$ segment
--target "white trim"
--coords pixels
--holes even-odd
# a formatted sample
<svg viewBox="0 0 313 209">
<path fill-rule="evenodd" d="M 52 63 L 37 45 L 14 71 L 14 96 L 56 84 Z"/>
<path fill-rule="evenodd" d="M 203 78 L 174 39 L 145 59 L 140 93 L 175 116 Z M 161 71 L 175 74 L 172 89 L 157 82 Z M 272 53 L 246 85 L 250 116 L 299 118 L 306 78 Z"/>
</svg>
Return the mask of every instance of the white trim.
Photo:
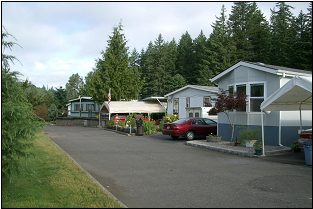
<svg viewBox="0 0 313 209">
<path fill-rule="evenodd" d="M 208 86 L 203 86 L 191 85 L 187 85 L 168 94 L 164 95 L 164 97 L 169 97 L 169 96 L 174 94 L 185 89 L 190 88 L 204 91 L 218 93 L 218 87 Z M 214 88 L 212 89 L 208 89 L 210 88 Z M 216 89 L 215 91 L 214 89 L 215 87 Z M 208 87 L 209 87 L 209 88 L 205 88 Z"/>
<path fill-rule="evenodd" d="M 273 69 L 268 66 L 264 65 L 264 66 L 257 65 L 259 64 L 250 63 L 243 61 L 241 61 L 236 64 L 232 66 L 216 76 L 209 80 L 212 82 L 215 83 L 224 76 L 240 66 L 245 66 L 254 69 L 262 71 L 276 75 L 291 77 L 293 77 L 297 75 L 302 76 L 304 76 L 313 75 L 309 73 L 311 71 L 307 71 L 309 72 L 307 74 L 304 70 L 303 72 L 292 71 L 292 69 L 289 70 L 285 69 Z M 302 70 L 294 69 L 295 70 L 301 71 Z M 280 66 L 275 66 L 278 67 Z"/>
</svg>

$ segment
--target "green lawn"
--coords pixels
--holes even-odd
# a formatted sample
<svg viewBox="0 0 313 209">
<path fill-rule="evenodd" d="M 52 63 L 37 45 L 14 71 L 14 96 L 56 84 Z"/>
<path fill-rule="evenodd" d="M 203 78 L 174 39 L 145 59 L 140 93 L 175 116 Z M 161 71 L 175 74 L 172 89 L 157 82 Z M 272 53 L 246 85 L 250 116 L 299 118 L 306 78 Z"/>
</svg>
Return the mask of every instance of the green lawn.
<svg viewBox="0 0 313 209">
<path fill-rule="evenodd" d="M 78 166 L 61 150 L 41 132 L 32 141 L 34 145 L 30 150 L 36 156 L 21 160 L 23 168 L 21 173 L 12 176 L 13 183 L 2 182 L 2 208 L 88 208 L 117 208 L 121 207 L 116 200 L 103 191 L 101 187 L 92 181 L 86 173 Z"/>
</svg>

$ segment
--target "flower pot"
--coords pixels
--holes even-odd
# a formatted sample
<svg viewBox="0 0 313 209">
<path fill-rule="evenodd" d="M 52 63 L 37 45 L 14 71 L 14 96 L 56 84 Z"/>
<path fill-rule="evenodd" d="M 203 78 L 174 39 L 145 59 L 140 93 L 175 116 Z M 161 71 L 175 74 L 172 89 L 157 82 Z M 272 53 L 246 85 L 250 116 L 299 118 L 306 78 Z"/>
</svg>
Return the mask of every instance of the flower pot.
<svg viewBox="0 0 313 209">
<path fill-rule="evenodd" d="M 220 142 L 221 140 L 221 136 L 214 137 L 212 136 L 206 136 L 206 141 L 209 142 Z"/>
<path fill-rule="evenodd" d="M 255 154 L 258 155 L 262 155 L 263 154 L 263 150 L 261 149 L 255 149 Z"/>
<path fill-rule="evenodd" d="M 249 141 L 246 141 L 246 147 L 253 147 L 254 143 L 258 140 L 253 140 Z"/>
</svg>

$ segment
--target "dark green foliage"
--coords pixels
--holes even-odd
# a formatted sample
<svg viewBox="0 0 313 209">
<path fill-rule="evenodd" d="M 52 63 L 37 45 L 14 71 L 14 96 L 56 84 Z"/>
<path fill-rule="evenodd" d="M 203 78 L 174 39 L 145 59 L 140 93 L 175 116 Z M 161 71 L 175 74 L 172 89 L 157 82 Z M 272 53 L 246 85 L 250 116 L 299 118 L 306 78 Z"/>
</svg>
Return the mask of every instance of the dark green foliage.
<svg viewBox="0 0 313 209">
<path fill-rule="evenodd" d="M 18 80 L 17 76 L 20 72 L 11 72 L 9 62 L 12 62 L 17 59 L 13 56 L 4 54 L 4 49 L 8 48 L 10 49 L 16 43 L 8 43 L 3 39 L 11 36 L 3 26 L 2 39 L 2 65 L 1 88 L 2 109 L 1 114 L 1 126 L 2 130 L 1 135 L 1 167 L 2 181 L 6 181 L 10 177 L 14 171 L 18 171 L 20 167 L 19 159 L 27 156 L 26 148 L 32 144 L 28 141 L 43 127 L 44 124 L 42 120 L 34 114 L 32 104 L 28 102 L 26 95 L 23 88 Z"/>
<path fill-rule="evenodd" d="M 153 96 L 163 96 L 168 93 L 176 89 L 171 89 L 171 85 L 172 78 L 175 74 L 173 73 L 176 72 L 175 65 L 177 53 L 177 45 L 174 39 L 169 43 L 165 42 L 161 34 L 159 34 L 158 38 L 155 40 L 154 45 L 151 41 L 143 58 L 146 60 L 142 69 L 143 77 L 145 82 L 143 88 L 141 98 Z"/>
<path fill-rule="evenodd" d="M 48 117 L 54 120 L 55 120 L 56 116 L 56 114 L 57 108 L 55 104 L 52 104 L 49 109 L 48 112 Z"/>
<path fill-rule="evenodd" d="M 72 74 L 72 76 L 70 76 L 68 81 L 65 86 L 67 92 L 67 96 L 68 100 L 75 99 L 79 97 L 80 96 L 87 96 L 85 91 L 84 86 L 85 85 L 82 76 L 81 78 L 77 72 L 76 74 Z"/>
<path fill-rule="evenodd" d="M 177 47 L 177 52 L 176 69 L 179 74 L 184 76 L 185 79 L 188 85 L 189 84 L 191 83 L 192 72 L 193 66 L 194 55 L 192 47 L 193 47 L 192 39 L 188 32 L 186 30 L 186 33 L 182 35 Z"/>
<path fill-rule="evenodd" d="M 55 95 L 55 101 L 54 103 L 56 104 L 57 108 L 59 111 L 64 111 L 62 110 L 66 109 L 66 104 L 68 103 L 68 99 L 67 94 L 68 96 L 66 89 L 63 89 L 61 85 L 60 88 L 56 88 Z"/>
<path fill-rule="evenodd" d="M 107 96 L 110 89 L 111 89 L 111 101 L 119 101 L 122 99 L 129 100 L 134 99 L 138 99 L 142 86 L 141 73 L 139 67 L 137 66 L 139 61 L 135 51 L 131 58 L 128 55 L 128 47 L 126 46 L 127 42 L 125 37 L 122 31 L 123 26 L 120 21 L 118 26 L 113 28 L 113 34 L 108 41 L 108 46 L 105 51 L 101 51 L 102 57 L 96 60 L 96 68 L 86 76 L 86 90 L 89 96 L 91 96 L 96 103 L 101 104 L 105 101 L 107 101 Z"/>
<path fill-rule="evenodd" d="M 272 39 L 271 48 L 271 63 L 275 63 L 275 65 L 282 66 L 290 66 L 291 62 L 290 52 L 293 50 L 294 35 L 292 26 L 294 22 L 293 15 L 290 10 L 292 7 L 284 2 L 279 2 L 275 4 L 279 11 L 271 10 L 272 14 L 271 19 L 271 35 Z"/>
</svg>

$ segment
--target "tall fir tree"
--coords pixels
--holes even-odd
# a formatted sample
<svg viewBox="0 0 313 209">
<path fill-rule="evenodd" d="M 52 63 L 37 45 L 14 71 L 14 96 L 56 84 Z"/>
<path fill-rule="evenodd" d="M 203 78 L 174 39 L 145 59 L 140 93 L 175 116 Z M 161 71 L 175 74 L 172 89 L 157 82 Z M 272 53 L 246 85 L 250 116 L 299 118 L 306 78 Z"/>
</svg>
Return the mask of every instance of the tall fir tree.
<svg viewBox="0 0 313 209">
<path fill-rule="evenodd" d="M 213 76 L 217 75 L 232 65 L 233 63 L 235 51 L 236 48 L 231 37 L 231 32 L 230 23 L 226 15 L 226 9 L 224 5 L 222 5 L 220 16 L 216 18 L 216 22 L 211 24 L 213 30 L 208 40 L 208 45 L 210 52 L 210 68 L 214 71 Z"/>
<path fill-rule="evenodd" d="M 183 76 L 187 83 L 189 84 L 191 83 L 193 64 L 194 55 L 193 50 L 193 40 L 187 30 L 184 34 L 182 34 L 181 38 L 179 41 L 177 48 L 177 54 L 176 67 L 177 73 L 178 73 Z"/>
<path fill-rule="evenodd" d="M 298 16 L 295 20 L 293 26 L 294 38 L 293 47 L 292 45 L 293 49 L 290 53 L 291 53 L 291 60 L 289 68 L 290 67 L 306 70 L 312 70 L 312 12 L 310 17 L 310 13 L 306 14 L 301 10 Z M 311 3 L 311 9 L 312 7 L 312 1 Z M 311 11 L 308 8 L 309 12 Z"/>
<path fill-rule="evenodd" d="M 192 72 L 191 76 L 191 80 L 190 84 L 192 84 L 197 85 L 199 76 L 203 71 L 207 72 L 209 67 L 207 61 L 208 60 L 207 39 L 202 30 L 201 30 L 199 35 L 198 36 L 193 42 L 193 47 L 194 59 Z"/>
<path fill-rule="evenodd" d="M 161 34 L 159 34 L 158 38 L 154 41 L 154 45 L 151 41 L 145 54 L 145 66 L 143 74 L 144 74 L 145 83 L 143 91 L 142 97 L 157 96 L 163 96 L 168 92 L 170 87 L 169 82 L 175 71 L 175 61 L 176 60 L 172 61 L 173 57 L 170 53 L 176 53 L 175 45 L 175 41 L 170 43 L 165 42 Z"/>
<path fill-rule="evenodd" d="M 129 57 L 128 50 L 127 42 L 125 36 L 122 32 L 123 30 L 123 26 L 121 22 L 115 27 L 113 27 L 113 35 L 109 36 L 108 45 L 105 51 L 101 51 L 102 57 L 97 60 L 96 67 L 93 73 L 89 74 L 89 78 L 86 79 L 87 89 L 93 98 L 95 97 L 97 102 L 101 104 L 107 99 L 106 96 L 111 88 L 111 99 L 114 101 L 119 101 L 122 99 L 129 100 L 138 98 L 142 87 L 141 75 L 137 66 L 131 66 L 133 65 L 131 57 Z M 96 92 L 95 86 L 92 82 L 94 82 L 97 81 L 97 85 L 96 86 L 101 87 L 102 96 L 99 97 L 95 94 L 99 94 L 101 92 Z M 95 77 L 96 74 L 99 77 Z M 101 97 L 103 100 L 101 103 Z"/>
<path fill-rule="evenodd" d="M 294 8 L 284 2 L 277 2 L 276 5 L 279 11 L 275 11 L 275 8 L 271 10 L 271 37 L 272 37 L 271 41 L 271 45 L 270 58 L 271 56 L 270 64 L 281 66 L 285 66 L 286 67 L 291 66 L 291 61 L 290 52 L 293 50 L 292 45 L 293 47 L 294 36 L 292 27 L 294 19 L 292 12 L 289 10 Z"/>
<path fill-rule="evenodd" d="M 256 2 L 253 2 L 250 6 L 251 18 L 248 20 L 247 25 L 248 29 L 247 31 L 249 39 L 250 43 L 251 42 L 253 54 L 252 55 L 250 61 L 257 62 L 269 63 L 270 58 L 269 57 L 268 51 L 270 50 L 270 30 L 268 21 L 267 21 L 262 12 L 258 8 Z"/>
</svg>

